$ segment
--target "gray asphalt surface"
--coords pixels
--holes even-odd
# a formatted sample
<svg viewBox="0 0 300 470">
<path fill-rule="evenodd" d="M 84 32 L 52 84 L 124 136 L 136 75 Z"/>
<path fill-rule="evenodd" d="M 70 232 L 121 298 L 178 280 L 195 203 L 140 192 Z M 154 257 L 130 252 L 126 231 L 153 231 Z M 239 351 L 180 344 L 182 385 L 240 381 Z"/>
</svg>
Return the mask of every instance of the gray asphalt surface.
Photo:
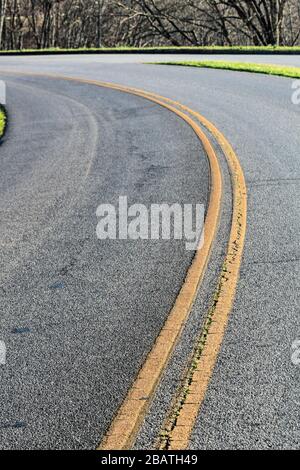
<svg viewBox="0 0 300 470">
<path fill-rule="evenodd" d="M 213 55 L 189 54 L 128 54 L 113 55 L 115 54 L 93 55 L 59 55 L 55 57 L 51 56 L 40 56 L 36 57 L 32 56 L 17 57 L 1 57 L 1 65 L 6 64 L 19 67 L 23 65 L 27 67 L 29 63 L 31 67 L 37 64 L 57 68 L 57 66 L 62 65 L 64 70 L 69 66 L 75 65 L 77 71 L 81 65 L 94 63 L 99 65 L 108 64 L 128 64 L 176 61 L 187 60 L 195 61 L 208 60 L 234 61 L 241 62 L 250 62 L 272 64 L 287 65 L 300 67 L 300 55 L 271 55 L 267 54 L 255 55 L 243 55 L 217 54 Z"/>
<path fill-rule="evenodd" d="M 216 124 L 232 143 L 241 161 L 247 181 L 249 196 L 249 212 L 248 231 L 243 264 L 235 305 L 215 372 L 191 440 L 191 448 L 226 448 L 299 448 L 299 423 L 300 413 L 299 394 L 300 368 L 292 363 L 292 343 L 300 337 L 299 312 L 300 301 L 299 278 L 300 259 L 299 238 L 300 216 L 299 212 L 300 180 L 299 134 L 300 108 L 292 103 L 292 80 L 252 74 L 126 63 L 118 57 L 110 60 L 98 57 L 41 58 L 0 58 L 0 68 L 13 68 L 23 70 L 48 71 L 115 82 L 151 90 L 180 101 L 199 111 Z M 299 57 L 283 57 L 295 63 Z M 255 60 L 250 56 L 246 56 L 248 62 Z M 150 139 L 145 137 L 145 145 Z M 272 61 L 279 60 L 277 55 Z"/>
<path fill-rule="evenodd" d="M 0 150 L 1 282 L 0 300 L 1 304 L 0 337 L 7 345 L 7 364 L 0 368 L 1 379 L 0 444 L 1 449 L 95 448 L 114 415 L 163 325 L 180 289 L 194 253 L 186 251 L 184 242 L 167 242 L 99 241 L 96 237 L 96 208 L 103 203 L 117 204 L 119 195 L 128 196 L 128 203 L 207 203 L 209 180 L 207 162 L 200 143 L 190 127 L 170 112 L 140 98 L 87 85 L 39 79 L 12 79 L 4 77 L 8 88 L 7 103 L 11 125 Z"/>
</svg>

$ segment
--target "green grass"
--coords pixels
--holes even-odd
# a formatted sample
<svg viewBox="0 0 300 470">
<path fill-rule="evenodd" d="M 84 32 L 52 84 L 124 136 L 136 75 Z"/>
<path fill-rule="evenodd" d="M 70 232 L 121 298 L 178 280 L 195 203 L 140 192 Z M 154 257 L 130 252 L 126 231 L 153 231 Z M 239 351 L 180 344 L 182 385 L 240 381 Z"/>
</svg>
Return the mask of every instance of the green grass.
<svg viewBox="0 0 300 470">
<path fill-rule="evenodd" d="M 181 61 L 179 62 L 161 62 L 158 64 L 167 65 L 188 66 L 193 67 L 204 68 L 219 69 L 236 71 L 247 72 L 251 72 L 286 77 L 291 78 L 300 79 L 300 67 L 295 67 L 276 65 L 263 64 L 249 63 L 231 62 L 221 61 Z"/>
<path fill-rule="evenodd" d="M 0 55 L 8 55 L 12 54 L 16 55 L 29 54 L 57 54 L 68 53 L 72 54 L 79 53 L 124 53 L 128 52 L 135 53 L 198 53 L 208 54 L 210 53 L 229 54 L 252 54 L 250 53 L 259 54 L 265 53 L 268 54 L 278 54 L 282 53 L 287 54 L 300 54 L 300 46 L 294 47 L 260 46 L 255 47 L 253 46 L 235 46 L 229 47 L 225 46 L 191 47 L 186 46 L 180 47 L 147 47 L 143 48 L 131 47 L 124 47 L 106 48 L 89 48 L 67 49 L 62 48 L 36 49 L 11 50 L 7 51 L 0 51 Z"/>
<path fill-rule="evenodd" d="M 0 139 L 2 138 L 5 132 L 6 125 L 7 121 L 7 118 L 5 109 L 1 104 L 0 107 Z"/>
</svg>

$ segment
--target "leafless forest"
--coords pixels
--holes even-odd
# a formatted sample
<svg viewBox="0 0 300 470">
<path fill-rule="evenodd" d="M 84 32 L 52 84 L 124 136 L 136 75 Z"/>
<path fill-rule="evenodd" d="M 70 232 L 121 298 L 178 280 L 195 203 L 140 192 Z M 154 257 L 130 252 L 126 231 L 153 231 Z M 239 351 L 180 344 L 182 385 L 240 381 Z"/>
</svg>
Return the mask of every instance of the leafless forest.
<svg viewBox="0 0 300 470">
<path fill-rule="evenodd" d="M 163 45 L 167 46 L 254 45 L 282 45 L 291 46 L 300 44 L 300 0 L 148 0 L 0 0 L 0 35 L 1 49 L 43 48 L 54 47 L 66 48 L 130 46 L 142 47 Z"/>
</svg>

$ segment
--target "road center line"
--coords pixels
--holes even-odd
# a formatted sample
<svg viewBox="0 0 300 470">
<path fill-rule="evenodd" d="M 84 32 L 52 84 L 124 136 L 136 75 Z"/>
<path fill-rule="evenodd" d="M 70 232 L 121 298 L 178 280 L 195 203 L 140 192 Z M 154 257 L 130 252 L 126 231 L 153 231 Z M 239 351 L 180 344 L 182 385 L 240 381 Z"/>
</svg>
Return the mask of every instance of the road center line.
<svg viewBox="0 0 300 470">
<path fill-rule="evenodd" d="M 11 71 L 1 71 L 9 74 L 74 81 L 108 88 L 142 97 L 155 103 L 173 112 L 191 126 L 201 142 L 209 159 L 211 171 L 211 192 L 205 224 L 205 239 L 202 248 L 197 252 L 180 292 L 163 328 L 139 373 L 98 449 L 115 450 L 128 449 L 132 447 L 139 429 L 150 405 L 160 379 L 188 318 L 197 294 L 199 285 L 204 275 L 217 229 L 220 214 L 222 191 L 222 178 L 219 163 L 212 144 L 197 122 L 201 122 L 219 142 L 227 159 L 231 173 L 233 189 L 233 214 L 231 231 L 226 260 L 228 267 L 226 281 L 222 286 L 213 320 L 205 346 L 205 353 L 201 361 L 193 391 L 193 403 L 186 403 L 193 406 L 192 414 L 190 406 L 181 409 L 182 425 L 175 428 L 171 440 L 173 449 L 182 449 L 187 446 L 190 434 L 207 389 L 222 342 L 235 294 L 239 273 L 245 238 L 247 210 L 247 196 L 244 176 L 237 157 L 229 143 L 216 127 L 199 114 L 179 103 L 155 94 L 119 85 L 80 78 L 34 73 L 23 73 Z M 185 417 L 189 415 L 188 424 Z M 192 120 L 191 115 L 197 120 Z"/>
</svg>

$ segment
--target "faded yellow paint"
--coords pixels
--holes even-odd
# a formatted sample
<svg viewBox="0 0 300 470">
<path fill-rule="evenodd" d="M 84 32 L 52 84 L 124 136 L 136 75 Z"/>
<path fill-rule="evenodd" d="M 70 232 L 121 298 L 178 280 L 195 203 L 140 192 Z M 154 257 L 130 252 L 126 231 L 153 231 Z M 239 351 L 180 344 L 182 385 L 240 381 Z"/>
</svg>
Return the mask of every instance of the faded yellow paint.
<svg viewBox="0 0 300 470">
<path fill-rule="evenodd" d="M 214 316 L 214 321 L 207 339 L 204 352 L 200 359 L 196 373 L 193 377 L 193 382 L 191 392 L 182 408 L 177 424 L 171 435 L 171 449 L 183 449 L 187 447 L 192 430 L 204 398 L 219 352 L 234 299 L 239 273 L 245 237 L 247 212 L 247 195 L 244 175 L 237 157 L 229 143 L 220 131 L 202 115 L 179 103 L 156 94 L 119 85 L 80 78 L 61 76 L 53 74 L 23 73 L 11 71 L 2 71 L 16 75 L 25 75 L 74 81 L 108 88 L 143 97 L 173 112 L 191 126 L 202 143 L 209 160 L 211 171 L 211 189 L 209 205 L 205 222 L 205 239 L 202 248 L 197 252 L 181 290 L 161 332 L 104 438 L 98 448 L 100 450 L 122 450 L 132 448 L 136 435 L 148 410 L 150 403 L 166 365 L 187 320 L 208 262 L 213 241 L 217 231 L 222 195 L 222 178 L 219 163 L 212 145 L 198 123 L 204 125 L 217 140 L 223 149 L 231 172 L 233 188 L 233 214 L 231 231 L 226 260 L 230 269 L 227 274 L 227 280 L 222 287 Z"/>
</svg>

